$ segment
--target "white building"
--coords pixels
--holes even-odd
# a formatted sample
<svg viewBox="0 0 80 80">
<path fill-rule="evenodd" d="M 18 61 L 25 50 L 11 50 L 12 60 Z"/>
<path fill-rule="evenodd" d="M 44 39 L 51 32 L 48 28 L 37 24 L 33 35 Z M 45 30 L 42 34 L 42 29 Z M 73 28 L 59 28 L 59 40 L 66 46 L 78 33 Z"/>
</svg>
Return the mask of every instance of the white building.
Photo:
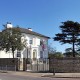
<svg viewBox="0 0 80 80">
<path fill-rule="evenodd" d="M 39 59 L 48 58 L 48 41 L 49 37 L 43 35 L 33 31 L 32 30 L 31 28 L 27 29 L 21 28 L 20 29 L 22 33 L 22 37 L 23 35 L 22 40 L 26 39 L 27 40 L 27 44 L 26 48 L 23 49 L 25 50 L 19 51 L 16 50 L 14 56 L 16 58 L 29 58 L 34 60 L 35 59 Z M 7 53 L 4 51 L 0 51 L 0 58 L 12 58 L 13 57 L 12 52 L 13 51 L 8 51 Z M 8 23 L 7 26 L 7 28 L 11 27 L 12 29 L 12 25 Z"/>
</svg>

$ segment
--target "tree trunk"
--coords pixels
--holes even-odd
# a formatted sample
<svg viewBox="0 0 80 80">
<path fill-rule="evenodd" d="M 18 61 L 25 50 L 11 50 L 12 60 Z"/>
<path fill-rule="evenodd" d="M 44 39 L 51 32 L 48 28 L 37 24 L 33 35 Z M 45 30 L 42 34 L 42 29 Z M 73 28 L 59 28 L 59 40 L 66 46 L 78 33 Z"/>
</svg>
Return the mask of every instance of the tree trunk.
<svg viewBox="0 0 80 80">
<path fill-rule="evenodd" d="M 13 59 L 14 57 L 14 51 L 12 51 L 13 55 Z"/>
<path fill-rule="evenodd" d="M 73 41 L 73 57 L 75 57 L 75 46 Z"/>
<path fill-rule="evenodd" d="M 73 35 L 73 57 L 75 57 L 75 45 L 74 42 L 75 44 L 74 34 Z"/>
</svg>

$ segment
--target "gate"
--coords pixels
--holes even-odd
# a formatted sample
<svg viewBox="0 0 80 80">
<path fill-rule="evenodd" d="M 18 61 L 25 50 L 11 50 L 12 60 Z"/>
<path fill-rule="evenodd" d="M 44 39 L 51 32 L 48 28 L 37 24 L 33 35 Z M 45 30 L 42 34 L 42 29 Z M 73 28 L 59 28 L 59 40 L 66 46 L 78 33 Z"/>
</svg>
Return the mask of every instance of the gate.
<svg viewBox="0 0 80 80">
<path fill-rule="evenodd" d="M 24 66 L 24 70 L 28 71 L 37 72 L 45 72 L 49 71 L 49 59 L 24 59 L 24 61 L 23 61 L 25 68 Z"/>
</svg>

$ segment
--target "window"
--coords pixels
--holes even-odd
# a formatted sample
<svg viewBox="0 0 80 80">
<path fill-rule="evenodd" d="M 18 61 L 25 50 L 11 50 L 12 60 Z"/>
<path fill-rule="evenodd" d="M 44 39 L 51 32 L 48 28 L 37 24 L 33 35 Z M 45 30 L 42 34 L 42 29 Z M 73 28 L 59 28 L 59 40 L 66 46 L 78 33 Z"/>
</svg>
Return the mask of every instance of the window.
<svg viewBox="0 0 80 80">
<path fill-rule="evenodd" d="M 40 41 L 40 45 L 43 45 L 43 41 Z"/>
<path fill-rule="evenodd" d="M 40 58 L 43 58 L 43 51 L 40 51 Z"/>
<path fill-rule="evenodd" d="M 31 40 L 29 40 L 29 44 L 32 44 L 34 42 Z"/>
<path fill-rule="evenodd" d="M 21 52 L 19 51 L 17 51 L 17 57 L 21 57 Z"/>
</svg>

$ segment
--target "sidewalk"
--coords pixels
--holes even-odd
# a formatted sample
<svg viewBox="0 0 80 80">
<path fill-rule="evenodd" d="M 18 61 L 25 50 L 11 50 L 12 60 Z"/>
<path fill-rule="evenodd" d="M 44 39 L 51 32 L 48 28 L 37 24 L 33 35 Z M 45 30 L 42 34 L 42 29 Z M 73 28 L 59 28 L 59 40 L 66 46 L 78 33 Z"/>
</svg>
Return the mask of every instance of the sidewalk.
<svg viewBox="0 0 80 80">
<path fill-rule="evenodd" d="M 50 74 L 42 76 L 42 77 L 46 77 L 57 78 L 80 78 L 80 73 L 55 73 L 55 76 L 52 72 L 52 74 Z"/>
<path fill-rule="evenodd" d="M 55 73 L 55 75 L 52 74 L 54 73 L 36 73 L 23 71 L 7 71 L 7 74 L 13 75 L 24 76 L 39 77 L 44 77 L 57 78 L 80 78 L 80 73 Z"/>
<path fill-rule="evenodd" d="M 52 75 L 52 73 L 37 73 L 24 71 L 7 71 L 8 74 L 21 76 L 25 76 L 38 77 L 42 77 L 49 74 L 50 75 Z"/>
</svg>

